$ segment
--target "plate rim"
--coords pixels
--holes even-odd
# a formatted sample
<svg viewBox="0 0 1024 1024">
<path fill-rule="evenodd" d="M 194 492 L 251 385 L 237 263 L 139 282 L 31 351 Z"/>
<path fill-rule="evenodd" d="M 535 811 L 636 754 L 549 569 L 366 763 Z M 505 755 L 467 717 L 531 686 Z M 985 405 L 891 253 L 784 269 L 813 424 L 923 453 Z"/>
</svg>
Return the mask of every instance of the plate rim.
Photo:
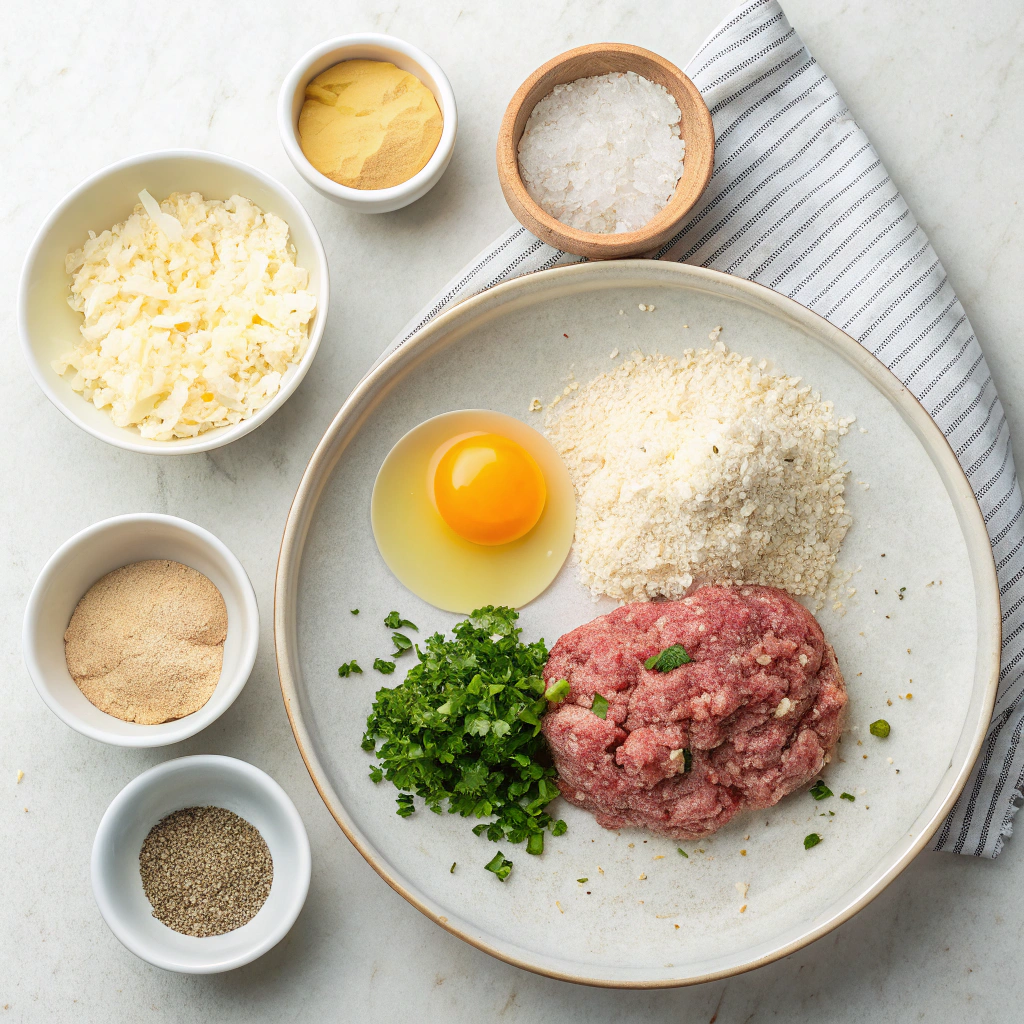
<svg viewBox="0 0 1024 1024">
<path fill-rule="evenodd" d="M 371 368 L 350 393 L 318 443 L 303 472 L 285 522 L 275 575 L 273 616 L 275 656 L 284 705 L 296 744 L 315 788 L 348 840 L 387 884 L 435 924 L 496 959 L 546 977 L 597 987 L 646 990 L 687 986 L 736 976 L 794 953 L 839 927 L 875 899 L 926 847 L 963 790 L 977 761 L 994 709 L 999 678 L 1002 632 L 998 579 L 985 522 L 973 490 L 946 437 L 920 402 L 878 358 L 845 332 L 797 301 L 756 282 L 693 265 L 644 259 L 576 263 L 528 274 L 499 284 L 462 300 L 438 315 Z M 978 610 L 975 669 L 970 698 L 951 762 L 915 822 L 930 813 L 924 827 L 908 839 L 897 840 L 852 887 L 861 891 L 841 905 L 845 892 L 818 917 L 765 941 L 772 947 L 745 959 L 694 975 L 643 978 L 615 977 L 570 970 L 528 959 L 526 948 L 478 933 L 464 920 L 453 921 L 364 838 L 329 785 L 318 777 L 321 767 L 298 706 L 299 687 L 291 669 L 297 646 L 295 638 L 298 575 L 308 529 L 323 489 L 348 444 L 393 383 L 429 357 L 433 349 L 462 320 L 471 320 L 547 289 L 551 281 L 581 277 L 584 290 L 590 277 L 621 277 L 623 287 L 646 273 L 652 286 L 662 286 L 676 276 L 687 286 L 721 295 L 733 291 L 735 299 L 757 308 L 770 307 L 820 344 L 826 344 L 859 370 L 896 408 L 926 450 L 951 500 L 967 549 Z M 967 748 L 956 754 L 972 729 Z M 801 934 L 786 938 L 796 928 Z"/>
</svg>

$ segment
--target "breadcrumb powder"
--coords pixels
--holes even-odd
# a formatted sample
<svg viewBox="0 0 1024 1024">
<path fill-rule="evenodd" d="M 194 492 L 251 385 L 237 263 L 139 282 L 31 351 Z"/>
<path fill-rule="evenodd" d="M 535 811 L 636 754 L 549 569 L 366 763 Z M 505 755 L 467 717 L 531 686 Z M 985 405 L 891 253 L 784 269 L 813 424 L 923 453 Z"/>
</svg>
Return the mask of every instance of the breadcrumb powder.
<svg viewBox="0 0 1024 1024">
<path fill-rule="evenodd" d="M 64 636 L 67 671 L 87 699 L 101 711 L 126 721 L 153 725 L 182 718 L 199 710 L 211 698 L 220 678 L 229 618 L 222 594 L 208 578 L 193 568 L 171 560 L 146 560 L 119 567 L 93 584 L 76 606 Z"/>
<path fill-rule="evenodd" d="M 821 605 L 847 577 L 836 569 L 837 554 L 851 522 L 843 496 L 847 470 L 838 453 L 838 441 L 854 418 L 836 419 L 832 406 L 798 378 L 774 373 L 717 343 L 711 349 L 687 350 L 680 359 L 639 352 L 573 393 L 556 415 L 550 405 L 545 431 L 569 469 L 577 495 L 576 553 L 583 582 L 594 593 L 623 601 L 681 597 L 696 583 L 772 585 Z"/>
</svg>

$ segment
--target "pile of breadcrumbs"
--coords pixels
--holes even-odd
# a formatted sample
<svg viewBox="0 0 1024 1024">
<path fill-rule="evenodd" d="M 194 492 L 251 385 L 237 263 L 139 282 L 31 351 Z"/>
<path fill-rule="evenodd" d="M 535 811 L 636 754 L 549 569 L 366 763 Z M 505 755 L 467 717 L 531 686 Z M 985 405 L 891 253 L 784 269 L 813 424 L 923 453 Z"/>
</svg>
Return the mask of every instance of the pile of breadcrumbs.
<svg viewBox="0 0 1024 1024">
<path fill-rule="evenodd" d="M 844 503 L 845 464 L 838 457 L 838 441 L 854 418 L 835 419 L 832 405 L 795 378 L 770 372 L 764 360 L 756 365 L 717 342 L 711 350 L 686 351 L 680 359 L 636 353 L 617 368 L 576 389 L 549 412 L 546 433 L 570 470 L 577 496 L 576 552 L 583 581 L 594 593 L 625 601 L 681 597 L 695 583 L 772 585 L 821 604 L 833 588 L 837 554 L 851 522 Z"/>
</svg>

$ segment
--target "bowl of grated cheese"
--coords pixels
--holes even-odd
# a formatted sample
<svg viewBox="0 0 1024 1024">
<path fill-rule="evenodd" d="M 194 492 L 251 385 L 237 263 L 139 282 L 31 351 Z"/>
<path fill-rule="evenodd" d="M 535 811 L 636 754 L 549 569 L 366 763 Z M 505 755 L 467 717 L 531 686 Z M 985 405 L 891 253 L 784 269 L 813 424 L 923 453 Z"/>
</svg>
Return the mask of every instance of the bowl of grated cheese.
<svg viewBox="0 0 1024 1024">
<path fill-rule="evenodd" d="M 255 168 L 221 155 L 199 151 L 169 150 L 141 155 L 116 163 L 87 179 L 61 202 L 42 225 L 27 254 L 19 291 L 19 332 L 31 372 L 46 395 L 67 418 L 97 438 L 124 449 L 150 454 L 187 454 L 215 449 L 248 433 L 268 419 L 294 393 L 314 359 L 326 323 L 329 293 L 328 265 L 320 237 L 301 204 L 285 187 Z"/>
</svg>

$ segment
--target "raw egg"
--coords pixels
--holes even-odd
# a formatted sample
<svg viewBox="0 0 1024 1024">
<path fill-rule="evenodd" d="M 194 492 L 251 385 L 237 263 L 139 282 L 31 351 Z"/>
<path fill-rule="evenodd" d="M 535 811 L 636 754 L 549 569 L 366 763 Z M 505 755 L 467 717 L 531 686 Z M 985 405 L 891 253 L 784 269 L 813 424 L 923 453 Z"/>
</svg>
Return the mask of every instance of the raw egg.
<svg viewBox="0 0 1024 1024">
<path fill-rule="evenodd" d="M 575 526 L 575 497 L 567 469 L 549 442 L 540 433 L 512 417 L 482 409 L 444 413 L 413 428 L 391 450 L 378 472 L 371 500 L 371 520 L 377 546 L 390 571 L 414 594 L 444 610 L 465 614 L 488 604 L 521 607 L 544 591 L 556 576 L 570 550 Z"/>
<path fill-rule="evenodd" d="M 435 505 L 446 524 L 460 536 L 477 544 L 496 545 L 509 543 L 527 534 L 538 522 L 546 503 L 546 484 L 540 468 L 527 450 L 515 441 L 494 433 L 486 433 L 463 438 L 448 447 L 439 461 L 434 478 Z"/>
</svg>

